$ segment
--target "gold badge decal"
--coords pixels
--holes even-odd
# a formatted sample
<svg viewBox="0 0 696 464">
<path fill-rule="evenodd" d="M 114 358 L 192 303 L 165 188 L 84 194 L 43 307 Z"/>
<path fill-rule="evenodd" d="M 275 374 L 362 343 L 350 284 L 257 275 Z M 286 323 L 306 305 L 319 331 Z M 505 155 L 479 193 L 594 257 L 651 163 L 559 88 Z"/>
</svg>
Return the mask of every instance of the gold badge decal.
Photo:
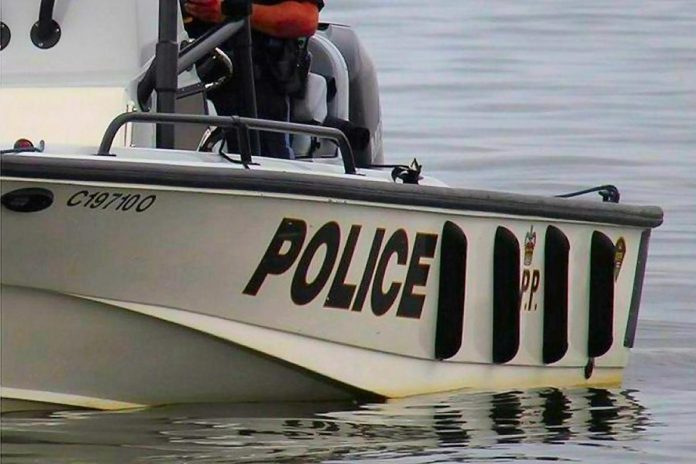
<svg viewBox="0 0 696 464">
<path fill-rule="evenodd" d="M 619 275 L 625 258 L 626 250 L 626 244 L 625 240 L 622 236 L 617 242 L 615 247 L 614 268 L 614 281 L 618 280 Z"/>
<path fill-rule="evenodd" d="M 532 262 L 533 258 L 534 250 L 536 245 L 537 235 L 532 226 L 531 225 L 530 231 L 526 234 L 524 244 L 524 266 L 530 266 Z"/>
</svg>

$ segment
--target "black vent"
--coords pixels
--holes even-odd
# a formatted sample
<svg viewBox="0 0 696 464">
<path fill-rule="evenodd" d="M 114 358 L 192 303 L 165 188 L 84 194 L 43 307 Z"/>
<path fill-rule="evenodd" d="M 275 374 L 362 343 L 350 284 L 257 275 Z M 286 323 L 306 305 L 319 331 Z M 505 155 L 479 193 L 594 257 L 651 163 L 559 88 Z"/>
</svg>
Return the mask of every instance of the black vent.
<svg viewBox="0 0 696 464">
<path fill-rule="evenodd" d="M 569 256 L 570 244 L 564 233 L 559 229 L 553 226 L 548 226 L 545 237 L 544 298 L 543 329 L 543 363 L 548 364 L 561 360 L 568 350 L 568 298 L 569 276 Z"/>
<path fill-rule="evenodd" d="M 467 254 L 467 239 L 463 231 L 453 222 L 447 221 L 443 227 L 440 266 L 439 294 L 435 344 L 435 358 L 440 359 L 452 358 L 460 349 L 462 342 L 464 312 Z"/>
<path fill-rule="evenodd" d="M 493 328 L 493 362 L 498 363 L 505 363 L 513 359 L 519 348 L 520 315 L 519 311 L 520 295 L 520 248 L 518 240 L 511 231 L 500 226 L 496 233 L 494 249 L 494 265 Z"/>
<path fill-rule="evenodd" d="M 594 232 L 592 238 L 590 268 L 590 290 L 589 323 L 588 354 L 590 358 L 598 357 L 604 354 L 611 348 L 613 340 L 614 287 L 614 269 L 615 247 L 611 239 L 600 232 Z"/>
<path fill-rule="evenodd" d="M 27 213 L 37 212 L 49 208 L 53 203 L 54 197 L 52 192 L 46 189 L 40 188 L 24 188 L 5 193 L 1 198 L 1 203 L 8 209 L 16 212 Z"/>
</svg>

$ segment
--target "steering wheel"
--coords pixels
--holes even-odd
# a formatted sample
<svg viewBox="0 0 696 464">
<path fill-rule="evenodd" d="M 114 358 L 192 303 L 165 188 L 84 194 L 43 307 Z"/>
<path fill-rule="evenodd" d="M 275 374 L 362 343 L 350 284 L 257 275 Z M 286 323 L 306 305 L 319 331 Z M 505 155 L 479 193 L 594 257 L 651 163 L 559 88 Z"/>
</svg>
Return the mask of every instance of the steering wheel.
<svg viewBox="0 0 696 464">
<path fill-rule="evenodd" d="M 205 90 L 209 92 L 222 86 L 230 80 L 234 73 L 234 68 L 233 63 L 228 54 L 219 48 L 215 48 L 213 51 L 196 65 L 197 74 L 201 80 L 205 85 Z"/>
<path fill-rule="evenodd" d="M 180 46 L 178 69 L 179 74 L 185 70 L 190 69 L 195 65 L 199 75 L 205 86 L 201 86 L 201 90 L 213 90 L 225 84 L 232 75 L 233 71 L 232 61 L 226 53 L 218 48 L 206 47 L 207 51 L 198 51 L 197 45 L 204 43 L 213 35 L 219 32 L 221 28 L 233 28 L 224 32 L 235 34 L 242 27 L 238 23 L 228 23 L 215 27 L 194 40 L 184 42 Z M 149 112 L 151 105 L 151 97 L 156 85 L 156 60 L 152 60 L 151 64 L 138 84 L 137 89 L 137 100 L 141 109 Z"/>
<path fill-rule="evenodd" d="M 212 152 L 216 145 L 221 144 L 225 145 L 225 132 L 221 128 L 217 127 L 208 127 L 202 136 L 196 151 L 207 152 Z"/>
</svg>

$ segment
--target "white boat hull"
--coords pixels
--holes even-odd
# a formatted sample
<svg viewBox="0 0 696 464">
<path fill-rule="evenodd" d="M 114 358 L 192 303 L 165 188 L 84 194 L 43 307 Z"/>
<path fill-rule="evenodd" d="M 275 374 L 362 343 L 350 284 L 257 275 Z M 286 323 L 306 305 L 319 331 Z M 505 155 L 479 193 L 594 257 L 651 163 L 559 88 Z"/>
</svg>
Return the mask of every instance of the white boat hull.
<svg viewBox="0 0 696 464">
<path fill-rule="evenodd" d="M 224 54 L 230 41 L 247 44 L 248 18 L 228 22 L 183 47 L 186 27 L 175 2 L 139 1 L 41 2 L 39 16 L 31 1 L 4 1 L 0 106 L 8 115 L 0 124 L 2 341 L 1 396 L 12 406 L 50 404 L 110 408 L 180 402 L 306 400 L 409 396 L 463 388 L 489 389 L 619 383 L 635 333 L 650 230 L 663 221 L 660 208 L 448 188 L 421 175 L 419 163 L 382 170 L 382 129 L 376 71 L 365 48 L 348 26 L 324 25 L 308 45 L 313 57 L 302 99 L 293 97 L 292 123 L 241 116 L 260 114 L 251 97 L 234 114 L 212 115 L 212 99 L 227 98 L 217 72 L 200 63 L 213 54 L 218 62 L 231 62 L 222 75 L 244 95 L 253 95 L 254 53 Z M 295 161 L 264 158 L 256 143 L 259 131 L 294 134 Z M 238 133 L 238 149 L 227 149 L 206 129 Z"/>
<path fill-rule="evenodd" d="M 342 399 L 358 396 L 399 397 L 465 388 L 496 389 L 515 387 L 619 384 L 635 328 L 649 227 L 530 214 L 452 208 L 364 199 L 359 191 L 382 188 L 382 182 L 338 183 L 337 196 L 317 194 L 308 182 L 304 196 L 299 182 L 274 189 L 199 187 L 113 180 L 27 178 L 9 175 L 2 180 L 2 194 L 28 188 L 49 189 L 54 199 L 50 208 L 31 214 L 2 209 L 2 396 L 6 398 L 104 408 L 181 402 Z M 565 340 L 553 340 L 544 324 L 547 279 L 544 241 L 550 229 L 560 231 L 568 242 Z M 591 339 L 598 322 L 592 319 L 592 257 L 596 233 L 622 248 L 621 258 L 609 263 L 615 273 L 609 312 L 597 315 L 610 318 L 599 343 Z M 497 268 L 510 266 L 496 256 L 501 243 L 517 247 L 512 304 L 494 296 L 507 285 Z M 443 255 L 463 250 L 463 274 L 444 285 Z M 438 295 L 461 289 L 463 306 L 458 310 Z M 467 237 L 463 248 L 445 236 L 456 229 Z M 473 198 L 486 202 L 486 194 L 472 193 Z M 585 209 L 589 203 L 568 201 Z M 618 217 L 628 211 L 616 206 Z M 522 197 L 533 206 L 535 197 Z M 559 358 L 549 362 L 549 351 Z"/>
</svg>

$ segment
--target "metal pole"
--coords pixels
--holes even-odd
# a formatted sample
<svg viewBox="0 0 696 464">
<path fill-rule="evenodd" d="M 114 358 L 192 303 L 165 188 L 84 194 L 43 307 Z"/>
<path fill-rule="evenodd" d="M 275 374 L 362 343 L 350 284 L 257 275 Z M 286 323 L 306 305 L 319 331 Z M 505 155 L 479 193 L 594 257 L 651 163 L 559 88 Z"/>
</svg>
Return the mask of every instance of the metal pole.
<svg viewBox="0 0 696 464">
<path fill-rule="evenodd" d="M 53 9 L 54 11 L 55 0 L 43 0 L 41 3 L 39 16 L 38 27 L 38 37 L 43 40 L 50 36 L 54 29 L 53 22 Z"/>
<path fill-rule="evenodd" d="M 175 113 L 177 84 L 178 80 L 178 44 L 177 35 L 178 13 L 179 4 L 178 0 L 160 0 L 159 7 L 159 27 L 158 42 L 156 46 L 156 75 L 157 109 L 158 113 Z M 174 126 L 165 124 L 158 124 L 156 131 L 156 143 L 158 148 L 174 149 L 175 137 Z"/>
<path fill-rule="evenodd" d="M 234 52 L 235 68 L 241 71 L 240 79 L 242 106 L 242 111 L 241 116 L 252 118 L 258 118 L 254 74 L 254 67 L 252 53 L 252 42 L 250 17 L 247 16 L 244 20 L 244 25 L 242 29 L 234 38 Z M 253 156 L 258 156 L 260 153 L 260 146 L 259 135 L 257 131 L 250 132 L 250 144 Z"/>
</svg>

